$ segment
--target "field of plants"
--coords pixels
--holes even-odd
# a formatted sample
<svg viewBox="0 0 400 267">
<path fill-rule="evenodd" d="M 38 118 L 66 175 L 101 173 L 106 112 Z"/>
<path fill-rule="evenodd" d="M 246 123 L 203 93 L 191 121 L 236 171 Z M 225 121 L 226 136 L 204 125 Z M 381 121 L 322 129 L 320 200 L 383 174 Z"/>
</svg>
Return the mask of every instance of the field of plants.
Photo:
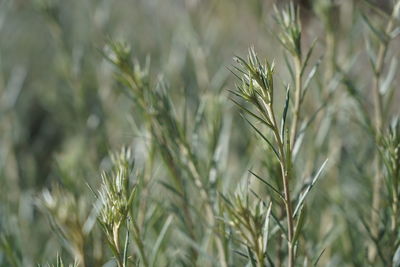
<svg viewBox="0 0 400 267">
<path fill-rule="evenodd" d="M 310 0 L 306 1 L 256 0 L 0 0 L 0 266 L 27 267 L 101 266 L 112 267 L 144 266 L 293 267 L 297 266 L 362 267 L 369 266 L 400 267 L 400 83 L 399 71 L 400 33 L 400 0 Z"/>
</svg>

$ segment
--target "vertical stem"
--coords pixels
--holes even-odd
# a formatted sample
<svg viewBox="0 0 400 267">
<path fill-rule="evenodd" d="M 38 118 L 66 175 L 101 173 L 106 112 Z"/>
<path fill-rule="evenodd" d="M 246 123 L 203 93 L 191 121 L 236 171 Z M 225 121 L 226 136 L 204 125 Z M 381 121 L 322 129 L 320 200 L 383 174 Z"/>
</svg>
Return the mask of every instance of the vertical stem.
<svg viewBox="0 0 400 267">
<path fill-rule="evenodd" d="M 279 235 L 277 241 L 276 257 L 276 261 L 275 266 L 277 267 L 281 267 L 282 265 L 282 244 L 283 239 L 281 235 Z M 280 213 L 281 213 L 278 218 L 279 218 L 284 215 L 283 214 L 284 211 L 281 208 Z"/>
<path fill-rule="evenodd" d="M 331 31 L 327 33 L 326 38 L 326 49 L 327 57 L 325 75 L 325 82 L 329 82 L 333 76 L 334 74 L 336 55 L 336 38 L 333 32 L 332 33 Z"/>
<path fill-rule="evenodd" d="M 374 108 L 375 126 L 376 134 L 378 138 L 380 134 L 382 129 L 383 123 L 383 118 L 382 113 L 383 115 L 382 104 L 382 98 L 380 92 L 379 93 L 380 87 L 380 80 L 383 69 L 383 65 L 387 49 L 387 44 L 385 43 L 380 45 L 377 57 L 377 59 L 375 67 L 375 75 L 373 85 L 373 94 Z"/>
<path fill-rule="evenodd" d="M 380 81 L 381 75 L 383 71 L 384 63 L 387 50 L 389 43 L 388 41 L 385 41 L 380 44 L 374 69 L 374 78 L 372 90 L 373 97 L 374 111 L 374 118 L 375 136 L 377 142 L 380 138 L 383 125 L 383 119 L 382 97 L 380 93 Z M 382 175 L 381 166 L 378 153 L 375 157 L 375 165 L 376 171 L 373 182 L 372 210 L 371 213 L 371 233 L 373 237 L 377 237 L 379 228 L 379 210 L 380 206 Z M 377 250 L 374 243 L 371 243 L 368 250 L 368 259 L 372 262 L 376 261 Z M 394 25 L 393 14 L 387 25 L 385 33 L 387 34 L 391 32 Z"/>
<path fill-rule="evenodd" d="M 273 109 L 269 106 L 268 108 L 271 115 L 272 122 L 274 127 L 274 136 L 278 145 L 280 157 L 280 163 L 282 175 L 282 180 L 284 189 L 285 207 L 286 215 L 287 219 L 288 235 L 288 266 L 293 267 L 295 260 L 293 239 L 294 231 L 293 214 L 291 200 L 289 184 L 290 177 L 289 162 L 286 162 L 286 156 L 284 144 L 284 140 L 283 140 L 279 133 Z"/>
<path fill-rule="evenodd" d="M 206 213 L 207 220 L 211 227 L 214 228 L 215 226 L 215 217 L 214 210 L 212 206 L 209 202 L 209 196 L 201 180 L 200 175 L 194 163 L 190 160 L 188 162 L 188 167 L 192 174 L 194 179 L 195 184 L 198 188 L 200 192 L 200 195 L 204 202 Z M 222 267 L 228 267 L 224 246 L 222 241 L 220 237 L 216 234 L 214 239 L 216 244 L 219 257 L 220 265 Z M 186 149 L 182 152 L 186 155 L 189 155 L 188 149 Z"/>
<path fill-rule="evenodd" d="M 285 207 L 287 216 L 288 234 L 288 266 L 293 267 L 295 262 L 294 257 L 294 247 L 293 240 L 294 228 L 292 207 L 291 200 L 289 184 L 290 176 L 290 171 L 288 165 L 290 166 L 290 162 L 286 162 L 285 155 L 283 140 L 280 141 L 279 148 L 281 156 L 281 166 L 285 200 Z M 299 55 L 294 59 L 295 69 L 295 85 L 294 114 L 291 128 L 290 145 L 290 150 L 292 151 L 296 142 L 299 121 L 300 119 L 300 112 L 302 89 L 302 70 L 301 55 Z"/>
<path fill-rule="evenodd" d="M 399 169 L 397 166 L 393 176 L 392 188 L 393 186 L 392 193 L 393 202 L 392 205 L 392 226 L 393 236 L 397 236 L 398 220 L 398 210 L 399 200 L 398 183 L 399 173 Z"/>
<path fill-rule="evenodd" d="M 139 252 L 141 256 L 143 266 L 147 267 L 148 266 L 149 266 L 148 262 L 144 249 L 144 245 L 141 239 L 140 231 L 138 226 L 136 222 L 132 219 L 132 223 L 134 232 L 134 238 L 137 246 L 139 250 Z"/>
<path fill-rule="evenodd" d="M 131 218 L 131 220 L 129 220 L 133 229 L 133 237 L 136 245 L 139 251 L 139 255 L 141 260 L 142 260 L 142 265 L 146 267 L 150 266 L 149 265 L 145 251 L 143 240 L 141 238 L 141 234 L 140 229 L 137 223 L 134 218 L 135 218 L 133 212 L 131 208 L 129 211 L 129 214 Z M 130 225 L 126 225 L 127 229 L 129 226 Z"/>
<path fill-rule="evenodd" d="M 301 68 L 302 70 L 301 56 L 296 56 L 294 60 L 295 70 L 295 95 L 294 104 L 293 115 L 293 119 L 291 127 L 291 134 L 290 138 L 291 150 L 292 150 L 295 144 L 297 135 L 299 119 L 300 119 L 300 113 L 301 97 L 302 87 Z"/>
<path fill-rule="evenodd" d="M 187 191 L 184 187 L 183 182 L 179 174 L 179 172 L 171 156 L 169 154 L 167 155 L 163 155 L 165 161 L 168 163 L 169 169 L 174 180 L 175 180 L 178 192 L 182 192 L 183 198 L 179 200 L 181 204 L 183 209 L 184 217 L 185 224 L 187 224 L 189 237 L 190 236 L 194 242 L 195 240 L 196 242 L 196 238 L 194 230 L 194 226 L 190 210 L 189 204 L 187 200 Z M 190 253 L 192 262 L 196 263 L 198 256 L 198 254 L 195 248 L 190 248 Z"/>
<path fill-rule="evenodd" d="M 258 245 L 256 248 L 257 253 L 256 257 L 257 255 L 257 266 L 260 267 L 264 267 L 266 266 L 264 262 L 264 260 L 265 256 L 263 251 L 259 247 Z M 258 244 L 257 240 L 255 240 L 255 243 Z"/>
<path fill-rule="evenodd" d="M 396 231 L 398 222 L 398 195 L 397 190 L 393 190 L 393 195 L 392 212 L 392 225 L 391 227 L 392 231 L 395 231 Z M 397 234 L 394 232 L 394 236 Z"/>
<path fill-rule="evenodd" d="M 380 167 L 380 163 L 379 156 L 377 154 L 374 161 L 376 171 L 373 182 L 372 210 L 371 211 L 371 233 L 373 237 L 377 237 L 379 228 L 379 215 L 380 199 L 380 195 L 382 175 Z M 375 125 L 376 139 L 377 141 L 381 133 L 382 125 L 382 111 L 381 96 L 379 92 L 379 87 L 380 69 L 379 72 L 377 70 L 374 80 L 373 92 L 374 104 L 374 113 Z M 368 252 L 368 257 L 371 262 L 374 262 L 376 257 L 376 252 L 375 244 L 371 242 Z M 380 60 L 382 54 L 381 53 L 382 49 L 381 48 L 379 54 L 378 60 Z"/>
<path fill-rule="evenodd" d="M 79 237 L 78 246 L 78 252 L 79 250 L 78 258 L 79 266 L 85 267 L 86 266 L 85 253 L 85 244 L 84 237 L 83 233 L 80 233 Z"/>
<path fill-rule="evenodd" d="M 281 162 L 281 168 L 283 176 L 283 180 L 285 201 L 285 207 L 287 215 L 288 235 L 288 265 L 289 267 L 293 267 L 294 265 L 294 254 L 293 237 L 293 233 L 294 229 L 291 200 L 290 194 L 289 183 L 289 171 L 287 170 L 285 162 Z"/>
</svg>

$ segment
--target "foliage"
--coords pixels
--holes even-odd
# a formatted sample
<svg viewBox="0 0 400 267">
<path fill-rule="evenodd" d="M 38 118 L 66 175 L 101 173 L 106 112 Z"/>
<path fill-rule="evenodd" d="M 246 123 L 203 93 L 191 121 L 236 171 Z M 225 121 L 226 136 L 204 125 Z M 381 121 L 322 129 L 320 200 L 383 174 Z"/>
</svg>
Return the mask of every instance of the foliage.
<svg viewBox="0 0 400 267">
<path fill-rule="evenodd" d="M 323 0 L 306 1 L 158 0 L 124 0 L 80 1 L 42 0 L 28 1 L 7 0 L 0 2 L 0 155 L 0 266 L 226 266 L 400 266 L 400 144 L 398 59 L 400 24 L 400 1 L 345 1 Z"/>
</svg>

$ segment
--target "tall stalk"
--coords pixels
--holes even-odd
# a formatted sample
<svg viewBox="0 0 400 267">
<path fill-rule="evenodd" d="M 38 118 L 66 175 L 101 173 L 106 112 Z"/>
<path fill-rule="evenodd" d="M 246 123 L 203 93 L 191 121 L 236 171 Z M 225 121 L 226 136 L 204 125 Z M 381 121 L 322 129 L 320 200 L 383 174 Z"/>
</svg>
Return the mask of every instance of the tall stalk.
<svg viewBox="0 0 400 267">
<path fill-rule="evenodd" d="M 202 178 L 201 173 L 195 152 L 186 136 L 182 133 L 186 131 L 175 116 L 172 103 L 165 89 L 164 84 L 160 83 L 156 89 L 151 88 L 147 68 L 142 69 L 138 64 L 131 63 L 130 48 L 119 43 L 110 43 L 111 55 L 107 56 L 120 70 L 120 80 L 129 88 L 128 95 L 132 98 L 144 117 L 149 131 L 152 136 L 152 142 L 156 143 L 161 156 L 170 172 L 175 189 L 184 196 L 180 201 L 183 209 L 184 221 L 188 228 L 188 235 L 197 243 L 194 228 L 195 223 L 192 216 L 188 194 L 188 188 L 184 179 L 186 175 L 197 189 L 201 202 L 201 207 L 204 208 L 206 221 L 209 234 L 212 238 L 217 249 L 220 266 L 227 267 L 227 262 L 225 250 L 221 237 L 217 234 L 213 234 L 216 224 L 216 214 L 207 188 Z M 191 261 L 196 263 L 198 256 L 197 251 L 191 248 Z"/>
<path fill-rule="evenodd" d="M 385 119 L 383 115 L 383 101 L 381 92 L 381 78 L 384 70 L 387 51 L 391 40 L 390 35 L 393 29 L 395 20 L 400 7 L 400 2 L 398 2 L 393 9 L 391 16 L 387 24 L 378 48 L 376 59 L 373 65 L 373 75 L 374 73 L 372 88 L 374 119 L 374 129 L 376 142 L 378 143 L 381 137 L 382 131 L 385 124 Z M 379 224 L 379 213 L 381 202 L 381 187 L 383 176 L 381 166 L 381 162 L 378 153 L 376 153 L 374 161 L 375 161 L 375 173 L 373 181 L 371 218 L 371 233 L 374 238 L 378 238 Z M 374 262 L 377 254 L 376 245 L 371 241 L 368 252 L 368 257 L 371 262 Z"/>
<path fill-rule="evenodd" d="M 295 72 L 295 93 L 294 100 L 293 117 L 291 129 L 291 136 L 290 138 L 291 148 L 292 150 L 296 142 L 296 140 L 298 129 L 299 119 L 300 121 L 301 109 L 300 109 L 302 98 L 302 65 L 301 52 L 296 55 L 295 56 L 294 60 Z"/>
<path fill-rule="evenodd" d="M 275 20 L 282 30 L 277 36 L 279 41 L 291 57 L 293 66 L 290 66 L 288 62 L 288 68 L 292 73 L 292 69 L 294 69 L 293 77 L 294 81 L 294 97 L 293 101 L 294 103 L 292 121 L 290 129 L 290 138 L 291 148 L 292 150 L 295 144 L 299 126 L 298 127 L 301 116 L 301 106 L 303 91 L 302 79 L 307 62 L 302 63 L 302 52 L 301 37 L 302 33 L 300 17 L 300 9 L 291 2 L 286 9 L 278 10 L 275 6 Z M 311 50 L 310 52 L 306 61 L 308 61 Z"/>
<path fill-rule="evenodd" d="M 285 136 L 285 132 L 288 132 L 285 125 L 289 102 L 289 95 L 287 90 L 287 97 L 283 115 L 281 129 L 278 125 L 274 109 L 274 89 L 273 78 L 274 66 L 270 64 L 266 60 L 266 66 L 262 65 L 259 60 L 253 49 L 251 49 L 247 61 L 241 58 L 236 58 L 243 68 L 241 71 L 244 75 L 242 79 L 242 85 L 238 85 L 238 90 L 234 94 L 251 103 L 256 107 L 261 116 L 256 115 L 240 104 L 236 102 L 245 112 L 256 118 L 271 130 L 277 148 L 252 124 L 252 126 L 268 144 L 275 153 L 280 165 L 281 173 L 281 180 L 284 192 L 283 198 L 283 202 L 286 215 L 287 234 L 288 266 L 291 267 L 295 265 L 294 241 L 294 219 L 292 207 L 292 200 L 290 192 L 290 182 L 292 173 L 291 166 L 291 149 L 289 137 Z"/>
</svg>

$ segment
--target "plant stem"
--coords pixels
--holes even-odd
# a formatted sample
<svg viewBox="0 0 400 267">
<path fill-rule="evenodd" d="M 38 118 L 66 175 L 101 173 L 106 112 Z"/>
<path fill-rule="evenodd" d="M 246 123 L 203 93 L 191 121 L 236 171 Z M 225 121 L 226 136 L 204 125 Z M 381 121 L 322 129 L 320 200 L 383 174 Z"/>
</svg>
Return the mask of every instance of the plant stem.
<svg viewBox="0 0 400 267">
<path fill-rule="evenodd" d="M 286 215 L 287 219 L 288 235 L 288 266 L 293 267 L 295 262 L 294 255 L 293 237 L 294 231 L 293 215 L 292 208 L 290 192 L 289 183 L 290 177 L 289 162 L 286 161 L 286 156 L 284 144 L 281 136 L 280 136 L 273 109 L 271 106 L 267 106 L 267 110 L 271 115 L 271 119 L 273 126 L 273 130 L 274 136 L 278 145 L 278 149 L 280 156 L 280 164 L 282 176 L 282 181 L 284 189 L 285 207 Z"/>
<path fill-rule="evenodd" d="M 79 266 L 85 267 L 86 266 L 85 253 L 85 244 L 84 237 L 83 233 L 80 232 L 79 236 L 79 240 L 77 242 L 77 248 L 79 252 L 78 254 L 78 258 Z"/>
<path fill-rule="evenodd" d="M 336 37 L 334 33 L 330 31 L 326 34 L 326 51 L 327 57 L 325 75 L 325 82 L 329 82 L 332 78 L 334 76 L 336 63 Z M 329 92 L 325 92 L 326 95 Z"/>
<path fill-rule="evenodd" d="M 185 190 L 182 180 L 177 167 L 171 155 L 167 154 L 168 155 L 163 155 L 164 160 L 166 161 L 167 165 L 172 177 L 175 181 L 178 192 L 180 192 L 183 196 L 184 197 L 179 200 L 182 206 L 184 215 L 184 220 L 187 225 L 188 229 L 188 233 L 190 237 L 191 237 L 193 241 L 196 241 L 196 238 L 194 230 L 194 226 L 192 218 L 190 211 L 189 203 L 187 195 L 187 190 Z M 198 254 L 195 248 L 190 248 L 190 253 L 192 262 L 196 262 L 198 257 Z"/>
<path fill-rule="evenodd" d="M 294 266 L 294 255 L 293 236 L 293 232 L 294 228 L 292 212 L 291 201 L 289 185 L 289 174 L 285 164 L 282 161 L 281 166 L 281 168 L 283 176 L 283 180 L 285 199 L 285 207 L 287 216 L 288 234 L 288 266 L 290 267 Z"/>
<path fill-rule="evenodd" d="M 391 230 L 395 232 L 397 228 L 398 222 L 398 195 L 397 190 L 393 190 L 393 195 L 392 212 L 392 223 Z"/>
<path fill-rule="evenodd" d="M 281 167 L 284 190 L 285 202 L 285 207 L 287 216 L 288 234 L 288 266 L 290 267 L 294 266 L 294 256 L 293 235 L 294 229 L 291 200 L 290 194 L 289 183 L 289 171 L 285 162 L 286 161 L 281 161 Z"/>
<path fill-rule="evenodd" d="M 172 176 L 177 186 L 178 191 L 181 192 L 184 197 L 182 201 L 182 206 L 184 214 L 184 220 L 187 225 L 188 229 L 188 233 L 192 240 L 196 242 L 196 237 L 194 231 L 194 226 L 190 210 L 188 201 L 185 201 L 187 195 L 187 191 L 185 189 L 177 167 L 175 163 L 170 154 L 166 155 L 162 153 L 162 156 L 167 163 Z M 166 144 L 165 139 L 156 134 L 154 129 L 157 128 L 156 120 L 151 113 L 148 112 L 147 104 L 144 96 L 142 92 L 149 88 L 139 88 L 138 84 L 140 84 L 132 75 L 130 71 L 126 72 L 126 77 L 129 82 L 131 88 L 135 89 L 135 93 L 139 96 L 135 99 L 143 113 L 148 128 L 154 139 L 159 142 Z M 198 257 L 198 253 L 195 249 L 191 248 L 190 251 L 192 261 L 196 262 Z"/>
<path fill-rule="evenodd" d="M 298 130 L 298 125 L 300 117 L 300 111 L 302 87 L 302 79 L 301 75 L 302 69 L 301 56 L 299 55 L 294 58 L 295 72 L 295 96 L 294 101 L 293 118 L 291 128 L 291 134 L 290 138 L 291 150 L 292 150 L 295 144 Z"/>
<path fill-rule="evenodd" d="M 200 175 L 195 165 L 189 156 L 188 158 L 190 159 L 188 162 L 188 167 L 193 176 L 196 187 L 200 190 L 200 196 L 203 200 L 205 207 L 206 217 L 209 224 L 213 229 L 215 226 L 215 217 L 214 210 L 209 201 L 210 199 L 208 193 L 204 187 L 203 183 L 202 183 Z M 216 244 L 219 257 L 220 265 L 222 267 L 228 267 L 227 261 L 226 259 L 224 246 L 220 237 L 216 234 L 214 239 Z M 189 148 L 185 146 L 183 153 L 188 156 L 190 155 Z"/>
<path fill-rule="evenodd" d="M 380 93 L 380 81 L 384 66 L 385 59 L 389 42 L 390 41 L 383 41 L 380 45 L 378 51 L 376 62 L 374 66 L 374 78 L 372 90 L 373 97 L 374 111 L 374 120 L 375 134 L 376 142 L 378 142 L 381 135 L 382 130 L 384 122 L 383 114 L 382 101 L 383 103 L 382 96 Z M 378 237 L 379 219 L 379 213 L 381 198 L 381 193 L 380 195 L 382 179 L 381 163 L 379 159 L 379 155 L 375 155 L 375 161 L 376 171 L 373 182 L 372 210 L 371 211 L 371 233 L 374 237 Z M 371 243 L 369 247 L 368 254 L 368 258 L 371 262 L 375 262 L 377 251 L 374 243 Z M 393 14 L 387 25 L 385 32 L 388 35 L 392 30 L 394 23 L 394 19 Z"/>
<path fill-rule="evenodd" d="M 145 267 L 149 266 L 147 258 L 144 251 L 144 245 L 141 239 L 139 227 L 138 227 L 136 222 L 133 220 L 132 219 L 132 223 L 134 231 L 134 237 L 135 241 L 140 253 L 143 264 Z"/>
<path fill-rule="evenodd" d="M 114 255 L 116 259 L 118 267 L 124 267 L 123 258 L 123 256 L 121 252 L 119 243 L 120 237 L 120 224 L 112 229 L 112 238 L 111 236 L 113 246 L 115 250 L 114 251 Z"/>
</svg>

